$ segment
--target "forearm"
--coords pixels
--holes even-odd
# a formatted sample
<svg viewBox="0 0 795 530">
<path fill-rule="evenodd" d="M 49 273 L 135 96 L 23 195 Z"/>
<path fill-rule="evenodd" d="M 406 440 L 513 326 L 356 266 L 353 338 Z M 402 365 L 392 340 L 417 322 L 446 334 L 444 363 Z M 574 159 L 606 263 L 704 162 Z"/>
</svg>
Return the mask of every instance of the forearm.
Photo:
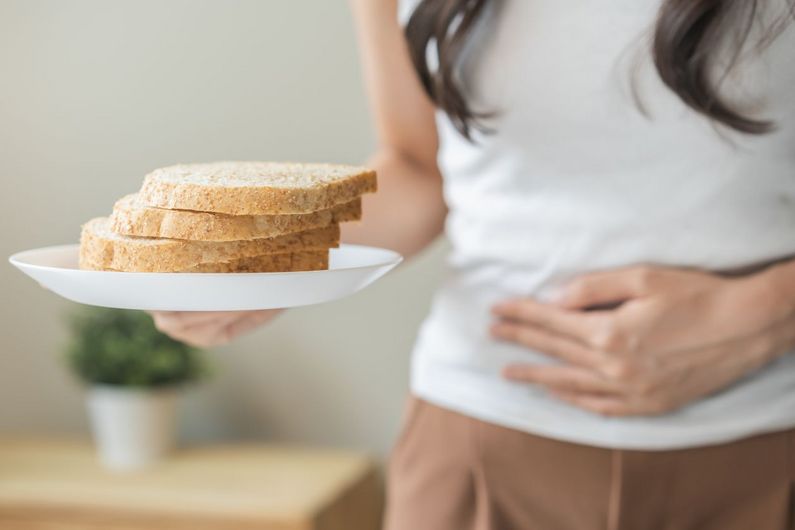
<svg viewBox="0 0 795 530">
<path fill-rule="evenodd" d="M 771 308 L 773 319 L 777 321 L 795 321 L 795 259 L 775 264 L 756 274 L 753 279 L 759 287 L 759 291 L 763 297 L 762 304 Z"/>
<path fill-rule="evenodd" d="M 398 251 L 408 257 L 417 254 L 442 232 L 446 209 L 442 196 L 442 181 L 437 164 L 438 142 L 434 106 L 423 89 L 411 61 L 402 29 L 397 21 L 397 0 L 350 0 L 356 26 L 365 84 L 372 111 L 379 149 L 370 164 L 378 173 L 378 193 L 364 198 L 364 217 L 361 223 L 346 225 L 343 234 L 344 241 L 387 247 Z"/>
<path fill-rule="evenodd" d="M 752 359 L 756 356 L 768 362 L 795 350 L 795 260 L 782 260 L 744 277 L 736 278 L 740 283 L 741 296 L 734 298 L 738 301 L 733 305 L 731 311 L 739 318 L 734 325 L 730 325 L 732 330 L 750 322 L 757 321 L 756 347 L 743 348 L 736 355 Z"/>
<path fill-rule="evenodd" d="M 442 194 L 441 179 L 436 168 L 425 166 L 395 152 L 382 151 L 371 159 L 368 165 L 378 171 L 378 193 L 365 196 L 363 204 L 363 221 L 356 223 L 344 223 L 343 228 L 343 241 L 385 247 L 395 250 L 407 257 L 413 256 L 437 238 L 442 231 L 446 212 Z"/>
</svg>

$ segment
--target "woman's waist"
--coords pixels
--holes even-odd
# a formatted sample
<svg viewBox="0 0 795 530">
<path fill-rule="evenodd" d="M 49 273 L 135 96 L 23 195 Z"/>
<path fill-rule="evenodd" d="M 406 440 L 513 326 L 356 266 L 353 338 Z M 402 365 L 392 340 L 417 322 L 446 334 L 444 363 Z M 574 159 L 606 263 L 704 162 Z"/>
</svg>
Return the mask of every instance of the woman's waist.
<svg viewBox="0 0 795 530">
<path fill-rule="evenodd" d="M 515 361 L 534 364 L 558 362 L 541 353 L 491 341 L 481 327 L 468 320 L 465 326 L 452 326 L 458 316 L 437 313 L 426 320 L 415 347 L 412 362 L 412 389 L 420 397 L 485 421 L 563 440 L 597 446 L 631 449 L 666 449 L 711 444 L 795 426 L 795 354 L 788 355 L 721 391 L 665 415 L 608 418 L 572 407 L 554 398 L 538 386 L 511 382 L 501 376 L 502 367 Z"/>
<path fill-rule="evenodd" d="M 717 444 L 795 427 L 795 363 L 791 360 L 768 368 L 719 393 L 707 397 L 664 415 L 623 417 L 606 417 L 570 406 L 538 388 L 520 387 L 479 371 L 439 364 L 418 350 L 413 361 L 411 387 L 414 394 L 433 403 L 484 421 L 568 442 L 617 449 L 666 450 Z"/>
<path fill-rule="evenodd" d="M 504 380 L 501 374 L 505 366 L 516 363 L 543 364 L 555 364 L 562 361 L 544 352 L 513 343 L 495 339 L 489 331 L 494 321 L 491 309 L 495 303 L 520 294 L 518 281 L 512 286 L 503 281 L 500 285 L 489 288 L 478 282 L 470 282 L 467 276 L 453 275 L 436 294 L 429 314 L 421 326 L 415 346 L 415 361 L 426 362 L 443 370 L 471 373 L 500 385 L 517 386 Z M 768 377 L 777 370 L 786 370 L 791 385 L 790 390 L 795 389 L 795 350 L 778 361 L 749 376 L 737 385 L 742 386 L 745 381 Z M 527 282 L 526 294 L 542 299 L 549 294 L 558 283 L 536 279 Z"/>
</svg>

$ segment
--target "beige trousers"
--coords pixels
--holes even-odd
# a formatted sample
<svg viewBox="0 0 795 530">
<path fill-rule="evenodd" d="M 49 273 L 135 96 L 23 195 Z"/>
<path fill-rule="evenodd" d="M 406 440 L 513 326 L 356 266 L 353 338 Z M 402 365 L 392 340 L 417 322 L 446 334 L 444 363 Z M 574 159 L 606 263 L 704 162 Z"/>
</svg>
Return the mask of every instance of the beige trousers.
<svg viewBox="0 0 795 530">
<path fill-rule="evenodd" d="M 409 401 L 403 429 L 390 462 L 385 530 L 795 530 L 795 430 L 762 435 L 727 444 L 673 451 L 641 451 L 611 450 L 561 442 L 482 422 L 413 398 Z"/>
</svg>

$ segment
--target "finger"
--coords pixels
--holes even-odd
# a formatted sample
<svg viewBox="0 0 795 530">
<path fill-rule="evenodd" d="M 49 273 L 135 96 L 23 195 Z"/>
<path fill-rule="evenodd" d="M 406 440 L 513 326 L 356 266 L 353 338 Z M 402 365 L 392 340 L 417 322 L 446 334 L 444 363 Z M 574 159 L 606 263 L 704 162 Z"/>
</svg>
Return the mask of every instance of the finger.
<svg viewBox="0 0 795 530">
<path fill-rule="evenodd" d="M 629 402 L 622 398 L 572 392 L 552 391 L 553 395 L 563 401 L 578 408 L 591 412 L 605 416 L 630 416 L 638 413 L 634 411 Z"/>
<path fill-rule="evenodd" d="M 564 285 L 554 303 L 561 307 L 571 309 L 581 309 L 590 307 L 609 306 L 648 294 L 654 284 L 664 273 L 661 267 L 643 266 L 632 267 L 588 273 L 576 277 Z"/>
<path fill-rule="evenodd" d="M 169 331 L 180 329 L 181 326 L 178 325 L 178 321 L 172 314 L 161 312 L 151 312 L 150 314 L 153 319 L 153 323 L 158 330 L 164 333 L 168 333 Z"/>
<path fill-rule="evenodd" d="M 162 332 L 172 335 L 176 332 L 185 332 L 205 327 L 224 327 L 234 319 L 239 318 L 239 314 L 235 312 L 221 313 L 223 312 L 215 312 L 210 315 L 206 315 L 199 313 L 194 314 L 190 312 L 160 312 L 152 314 L 155 327 Z"/>
<path fill-rule="evenodd" d="M 510 380 L 538 384 L 546 387 L 552 391 L 574 393 L 585 393 L 605 395 L 616 395 L 621 393 L 619 387 L 614 383 L 606 380 L 597 374 L 589 370 L 577 367 L 567 366 L 544 366 L 524 364 L 514 364 L 504 367 L 503 376 Z"/>
<path fill-rule="evenodd" d="M 508 321 L 497 321 L 491 327 L 491 334 L 496 338 L 516 343 L 544 354 L 553 356 L 573 364 L 593 368 L 599 367 L 609 360 L 605 354 L 599 351 L 591 349 L 574 340 L 542 328 L 520 323 Z"/>
<path fill-rule="evenodd" d="M 208 320 L 195 323 L 188 321 L 189 325 L 182 319 L 173 315 L 163 314 L 154 315 L 156 329 L 174 339 L 193 346 L 205 348 L 228 342 L 227 329 L 230 324 L 241 317 L 239 313 L 228 313 L 223 316 Z"/>
<path fill-rule="evenodd" d="M 155 312 L 150 312 L 150 314 L 156 327 L 160 330 L 164 332 L 183 328 L 187 326 L 186 319 L 183 315 L 183 312 L 172 312 L 159 311 Z"/>
<path fill-rule="evenodd" d="M 279 314 L 281 310 L 266 310 L 264 311 L 256 311 L 249 314 L 244 317 L 229 324 L 226 331 L 227 336 L 231 339 L 246 333 L 263 324 L 269 321 Z"/>
<path fill-rule="evenodd" d="M 194 347 L 203 348 L 208 348 L 228 342 L 226 335 L 226 328 L 202 328 L 198 330 L 177 330 L 168 332 L 167 335 L 173 339 L 184 343 Z"/>
<path fill-rule="evenodd" d="M 229 312 L 225 314 L 220 314 L 214 318 L 191 320 L 193 319 L 184 319 L 182 329 L 189 331 L 192 330 L 206 328 L 225 328 L 237 321 L 247 318 L 248 312 Z"/>
<path fill-rule="evenodd" d="M 220 315 L 209 322 L 197 324 L 180 330 L 180 335 L 189 339 L 193 343 L 202 347 L 211 347 L 228 343 L 238 336 L 249 331 L 273 318 L 283 310 L 261 310 L 259 311 L 251 311 L 229 312 Z"/>
<path fill-rule="evenodd" d="M 598 328 L 603 316 L 600 312 L 589 313 L 569 310 L 552 305 L 538 302 L 528 298 L 503 302 L 494 306 L 492 310 L 495 315 L 503 318 L 513 320 L 533 326 L 545 328 L 574 338 L 586 344 L 588 339 Z"/>
<path fill-rule="evenodd" d="M 170 312 L 166 316 L 183 327 L 189 327 L 215 321 L 225 321 L 237 319 L 250 313 L 249 311 L 182 311 L 178 312 Z"/>
</svg>

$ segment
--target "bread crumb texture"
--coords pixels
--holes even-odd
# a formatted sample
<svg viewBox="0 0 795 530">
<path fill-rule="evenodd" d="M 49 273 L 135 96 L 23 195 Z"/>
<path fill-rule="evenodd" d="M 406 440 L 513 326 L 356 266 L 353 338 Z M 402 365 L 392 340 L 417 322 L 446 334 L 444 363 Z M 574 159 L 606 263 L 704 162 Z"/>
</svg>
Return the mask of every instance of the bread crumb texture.
<svg viewBox="0 0 795 530">
<path fill-rule="evenodd" d="M 246 272 L 251 273 L 274 272 L 294 272 L 320 270 L 328 269 L 329 253 L 327 249 L 317 251 L 304 251 L 274 254 L 239 259 L 224 263 L 211 263 L 201 264 L 183 272 L 222 273 L 241 273 Z"/>
</svg>

